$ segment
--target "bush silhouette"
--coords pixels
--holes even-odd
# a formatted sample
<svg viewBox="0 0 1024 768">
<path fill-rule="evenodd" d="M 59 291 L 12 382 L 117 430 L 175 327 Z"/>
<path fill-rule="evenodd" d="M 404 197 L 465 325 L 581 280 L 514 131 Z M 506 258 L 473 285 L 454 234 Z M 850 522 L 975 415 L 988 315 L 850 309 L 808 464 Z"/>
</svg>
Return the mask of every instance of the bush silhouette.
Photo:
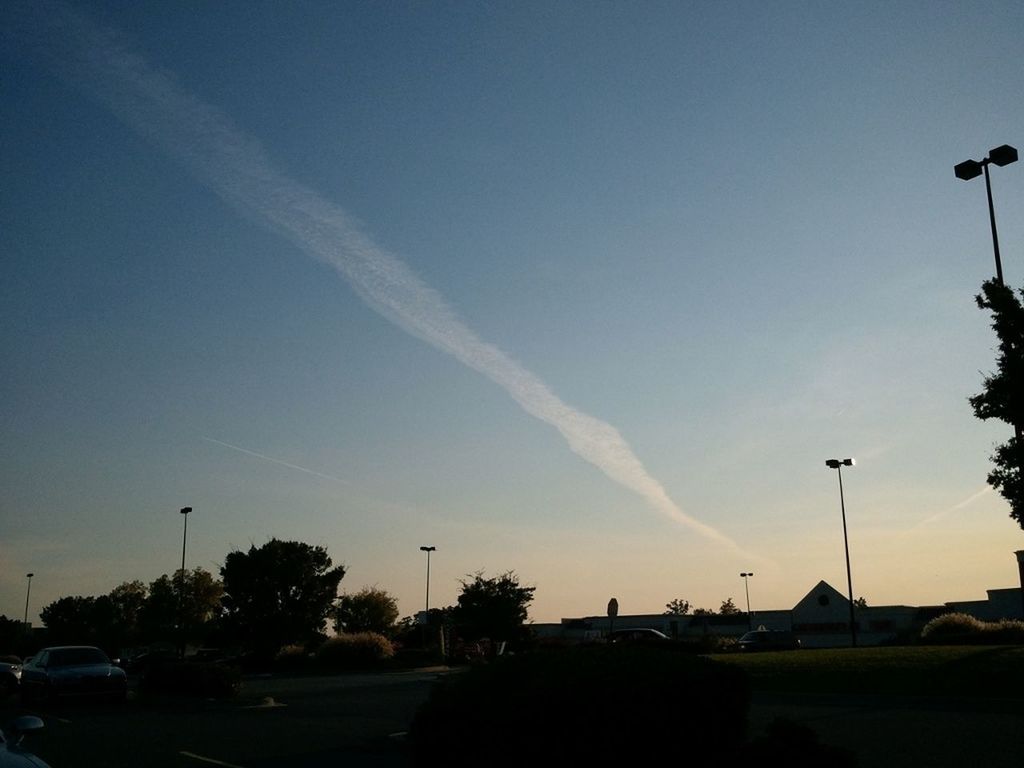
<svg viewBox="0 0 1024 768">
<path fill-rule="evenodd" d="M 322 666 L 333 668 L 355 669 L 375 666 L 393 657 L 394 648 L 391 642 L 382 635 L 370 632 L 340 634 L 325 641 L 316 651 L 316 661 Z"/>
<path fill-rule="evenodd" d="M 744 741 L 750 692 L 745 673 L 735 667 L 679 651 L 670 644 L 664 648 L 653 646 L 592 646 L 507 657 L 454 674 L 439 683 L 413 721 L 408 738 L 416 765 L 435 765 L 440 756 L 446 765 L 523 765 L 542 757 L 547 764 L 608 764 L 616 760 L 662 759 L 666 743 L 715 745 L 716 757 L 739 756 Z"/>
</svg>

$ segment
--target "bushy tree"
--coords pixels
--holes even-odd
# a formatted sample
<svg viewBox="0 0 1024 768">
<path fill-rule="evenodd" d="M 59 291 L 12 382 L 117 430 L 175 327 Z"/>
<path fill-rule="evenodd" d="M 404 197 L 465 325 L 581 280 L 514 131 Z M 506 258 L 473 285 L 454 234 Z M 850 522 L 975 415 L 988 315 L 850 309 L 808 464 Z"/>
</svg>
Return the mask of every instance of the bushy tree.
<svg viewBox="0 0 1024 768">
<path fill-rule="evenodd" d="M 221 614 L 224 589 L 223 583 L 202 567 L 182 572 L 179 568 L 173 576 L 164 574 L 150 584 L 147 597 L 138 617 L 141 636 L 147 641 L 175 639 L 192 643 L 201 642 L 208 632 L 211 625 Z"/>
<path fill-rule="evenodd" d="M 96 624 L 95 597 L 65 596 L 54 601 L 44 607 L 39 613 L 47 632 L 47 640 L 52 644 L 94 644 L 99 642 Z"/>
<path fill-rule="evenodd" d="M 991 458 L 994 466 L 987 479 L 990 485 L 998 490 L 1010 505 L 1010 516 L 1024 529 L 1024 438 L 1021 431 L 1024 426 L 1024 306 L 1011 289 L 995 280 L 989 280 L 982 285 L 982 294 L 976 297 L 979 308 L 991 310 L 993 316 L 992 325 L 999 340 L 999 350 L 996 373 L 984 377 L 984 392 L 969 398 L 976 417 L 983 419 L 996 418 L 1014 427 L 1014 436 L 1001 445 L 997 445 Z"/>
<path fill-rule="evenodd" d="M 740 609 L 736 607 L 731 597 L 721 603 L 719 614 L 725 616 L 737 615 L 741 613 Z"/>
<path fill-rule="evenodd" d="M 678 598 L 672 600 L 666 604 L 664 615 L 681 616 L 689 614 L 691 607 L 689 601 Z"/>
<path fill-rule="evenodd" d="M 332 561 L 324 547 L 293 541 L 283 541 L 275 538 L 260 547 L 250 546 L 249 552 L 235 551 L 228 554 L 221 571 L 225 593 L 223 599 L 228 625 L 238 639 L 260 653 L 271 656 L 281 647 L 288 644 L 310 642 L 322 634 L 328 616 L 337 597 L 338 586 L 345 573 L 344 566 L 332 567 Z"/>
<path fill-rule="evenodd" d="M 386 591 L 375 587 L 365 587 L 355 593 L 342 595 L 334 612 L 334 628 L 336 632 L 355 633 L 376 633 L 390 637 L 395 631 L 399 613 L 397 600 Z"/>
<path fill-rule="evenodd" d="M 517 575 L 511 570 L 496 577 L 486 578 L 481 571 L 473 575 L 469 581 L 461 580 L 462 590 L 453 612 L 454 623 L 464 640 L 476 640 L 486 637 L 494 641 L 517 639 L 522 633 L 522 627 L 528 616 L 528 605 L 533 599 L 535 587 L 521 585 Z"/>
</svg>

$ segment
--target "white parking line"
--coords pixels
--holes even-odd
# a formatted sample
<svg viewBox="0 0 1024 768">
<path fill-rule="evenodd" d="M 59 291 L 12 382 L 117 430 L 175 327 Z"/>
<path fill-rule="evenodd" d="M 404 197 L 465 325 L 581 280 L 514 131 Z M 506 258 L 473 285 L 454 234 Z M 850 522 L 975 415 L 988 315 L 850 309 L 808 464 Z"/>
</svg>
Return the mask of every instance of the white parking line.
<svg viewBox="0 0 1024 768">
<path fill-rule="evenodd" d="M 242 768 L 241 766 L 195 754 L 187 751 L 181 750 L 179 754 L 186 757 L 209 764 L 220 766 L 227 768 Z"/>
</svg>

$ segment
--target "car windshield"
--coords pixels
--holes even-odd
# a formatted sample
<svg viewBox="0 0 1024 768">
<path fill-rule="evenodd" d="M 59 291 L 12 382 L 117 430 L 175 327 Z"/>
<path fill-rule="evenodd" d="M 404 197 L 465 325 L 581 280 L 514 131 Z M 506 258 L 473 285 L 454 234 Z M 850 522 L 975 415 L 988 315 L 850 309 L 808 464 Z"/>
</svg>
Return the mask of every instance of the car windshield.
<svg viewBox="0 0 1024 768">
<path fill-rule="evenodd" d="M 53 650 L 49 653 L 48 666 L 54 667 L 96 664 L 108 664 L 109 660 L 99 648 L 69 648 Z"/>
</svg>

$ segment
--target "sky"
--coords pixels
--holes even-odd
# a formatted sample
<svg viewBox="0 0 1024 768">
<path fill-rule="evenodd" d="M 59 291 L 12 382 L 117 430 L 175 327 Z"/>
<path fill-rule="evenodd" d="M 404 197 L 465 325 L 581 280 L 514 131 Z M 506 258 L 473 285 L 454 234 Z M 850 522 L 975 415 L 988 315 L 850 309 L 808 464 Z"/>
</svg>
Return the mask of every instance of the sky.
<svg viewBox="0 0 1024 768">
<path fill-rule="evenodd" d="M 180 567 L 187 505 L 186 565 L 216 572 L 228 552 L 282 537 L 322 546 L 346 569 L 343 592 L 373 585 L 393 593 L 404 616 L 425 607 L 427 545 L 431 546 L 430 606 L 454 604 L 463 578 L 513 571 L 535 590 L 533 621 L 602 614 L 614 596 L 622 614 L 660 613 L 672 598 L 713 609 L 729 597 L 743 608 L 745 571 L 753 609 L 789 609 L 821 579 L 846 592 L 840 488 L 825 459 L 855 457 L 842 479 L 855 595 L 876 606 L 981 599 L 988 588 L 1015 586 L 1024 535 L 986 480 L 992 449 L 1011 429 L 975 419 L 967 401 L 995 365 L 995 336 L 973 299 L 994 268 L 983 181 L 959 182 L 951 167 L 1005 143 L 1021 146 L 1024 7 L 1020 3 L 494 2 L 8 2 L 0 7 L 0 584 L 0 614 L 23 617 L 30 571 L 29 620 L 59 596 L 104 594 L 125 580 L 151 581 Z M 1024 286 L 1024 164 L 992 172 L 1004 274 L 1010 285 Z"/>
</svg>

